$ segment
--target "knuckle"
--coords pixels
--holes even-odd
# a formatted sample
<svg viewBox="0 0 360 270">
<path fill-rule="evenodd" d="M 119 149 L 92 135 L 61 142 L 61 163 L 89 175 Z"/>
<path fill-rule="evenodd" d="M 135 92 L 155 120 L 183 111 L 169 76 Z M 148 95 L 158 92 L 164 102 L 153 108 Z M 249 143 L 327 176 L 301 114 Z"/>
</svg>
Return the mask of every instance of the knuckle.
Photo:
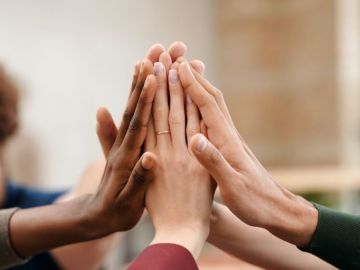
<svg viewBox="0 0 360 270">
<path fill-rule="evenodd" d="M 193 136 L 199 132 L 197 128 L 193 127 L 189 127 L 189 125 L 186 130 L 187 135 L 189 138 L 189 139 Z"/>
<path fill-rule="evenodd" d="M 130 111 L 127 107 L 123 113 L 123 116 L 122 117 L 123 121 L 128 123 L 129 122 L 131 121 L 132 115 L 131 111 Z"/>
<path fill-rule="evenodd" d="M 174 125 L 179 125 L 183 123 L 184 122 L 184 118 L 182 114 L 180 113 L 170 113 L 169 116 L 169 124 Z"/>
<path fill-rule="evenodd" d="M 134 133 L 136 133 L 140 131 L 145 125 L 138 117 L 134 117 L 131 121 L 129 127 L 129 132 Z"/>
<path fill-rule="evenodd" d="M 139 98 L 138 102 L 138 106 L 145 107 L 147 105 L 151 104 L 150 95 L 149 97 L 148 91 L 144 91 Z"/>
</svg>

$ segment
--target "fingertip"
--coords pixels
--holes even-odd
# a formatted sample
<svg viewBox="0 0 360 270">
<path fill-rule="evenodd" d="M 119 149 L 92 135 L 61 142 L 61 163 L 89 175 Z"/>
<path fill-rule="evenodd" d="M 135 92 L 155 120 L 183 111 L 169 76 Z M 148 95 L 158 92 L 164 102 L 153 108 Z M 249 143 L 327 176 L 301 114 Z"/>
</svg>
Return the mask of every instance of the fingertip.
<svg viewBox="0 0 360 270">
<path fill-rule="evenodd" d="M 191 63 L 190 63 L 192 68 L 196 71 L 202 75 L 205 73 L 205 64 L 200 60 L 196 60 L 198 59 L 191 61 Z"/>
<path fill-rule="evenodd" d="M 208 141 L 203 134 L 198 133 L 193 136 L 190 141 L 190 146 L 192 150 L 196 153 L 201 153 L 206 149 L 208 145 Z"/>
<path fill-rule="evenodd" d="M 100 123 L 107 119 L 110 114 L 106 107 L 102 106 L 98 108 L 96 113 L 96 117 L 98 124 L 100 121 Z"/>
<path fill-rule="evenodd" d="M 176 61 L 179 57 L 181 57 L 185 55 L 187 51 L 187 46 L 184 42 L 180 41 L 175 41 L 170 45 L 168 50 L 171 57 L 172 61 Z"/>
<path fill-rule="evenodd" d="M 135 76 L 139 74 L 140 72 L 141 61 L 137 61 L 134 67 L 134 74 Z"/>
<path fill-rule="evenodd" d="M 147 59 L 153 63 L 157 61 L 158 61 L 160 54 L 165 51 L 165 49 L 163 45 L 159 43 L 155 43 L 157 44 L 152 45 L 148 51 L 148 53 L 146 55 L 146 59 Z"/>
<path fill-rule="evenodd" d="M 156 156 L 153 153 L 147 152 L 143 154 L 143 159 L 142 157 L 141 163 L 142 167 L 146 170 L 150 170 L 156 166 L 157 162 Z"/>
</svg>

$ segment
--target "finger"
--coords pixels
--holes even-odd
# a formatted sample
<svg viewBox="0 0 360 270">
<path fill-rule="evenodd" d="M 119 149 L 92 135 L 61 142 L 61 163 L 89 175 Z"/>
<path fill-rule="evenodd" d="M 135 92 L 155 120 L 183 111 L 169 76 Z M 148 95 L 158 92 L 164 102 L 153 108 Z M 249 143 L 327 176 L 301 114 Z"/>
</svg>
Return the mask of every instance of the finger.
<svg viewBox="0 0 360 270">
<path fill-rule="evenodd" d="M 235 173 L 231 166 L 225 159 L 218 149 L 213 145 L 201 134 L 196 134 L 198 135 L 193 136 L 190 142 L 190 148 L 192 152 L 196 158 L 202 165 L 211 175 L 220 186 L 226 181 L 232 179 Z"/>
<path fill-rule="evenodd" d="M 234 123 L 233 122 L 229 111 L 227 106 L 222 92 L 214 86 L 208 81 L 196 70 L 193 73 L 195 78 L 206 91 L 215 98 L 217 104 L 224 115 L 228 123 L 235 127 Z"/>
<path fill-rule="evenodd" d="M 154 170 L 158 163 L 156 155 L 149 152 L 145 152 L 142 156 L 137 162 L 134 167 L 131 174 L 129 179 L 124 188 L 119 194 L 117 199 L 117 203 L 122 204 L 131 205 L 135 209 L 139 209 L 139 207 L 141 211 L 145 204 L 145 195 L 147 188 L 152 180 L 153 180 L 155 175 Z"/>
<path fill-rule="evenodd" d="M 202 85 L 205 90 L 215 98 L 216 102 L 226 119 L 229 124 L 236 130 L 236 127 L 233 121 L 228 108 L 226 104 L 225 100 L 221 91 L 215 87 L 209 82 L 199 73 L 195 70 L 193 73 L 197 81 Z M 260 166 L 262 166 L 260 162 L 258 161 L 256 157 L 240 134 L 237 132 L 238 136 L 242 142 L 245 150 L 252 159 Z"/>
<path fill-rule="evenodd" d="M 105 157 L 106 158 L 116 139 L 117 133 L 118 131 L 115 125 L 111 115 L 109 111 L 104 107 L 100 107 L 97 112 L 96 116 L 97 120 L 96 132 Z"/>
<path fill-rule="evenodd" d="M 224 140 L 231 134 L 225 117 L 219 108 L 214 97 L 205 90 L 199 83 L 195 78 L 191 70 L 189 65 L 186 63 L 182 63 L 179 68 L 179 74 L 180 80 L 185 90 L 185 93 L 190 96 L 191 100 L 193 101 L 200 111 L 202 118 L 208 129 L 209 137 L 211 133 L 214 137 L 209 139 L 218 147 L 224 144 Z"/>
<path fill-rule="evenodd" d="M 191 68 L 197 72 L 202 75 L 205 73 L 205 65 L 202 61 L 198 60 L 192 60 L 190 63 Z M 171 65 L 171 69 L 176 69 L 177 71 L 180 65 L 180 63 L 178 60 Z"/>
<path fill-rule="evenodd" d="M 128 98 L 129 101 L 130 98 L 132 93 L 135 88 L 138 78 L 140 72 L 141 62 L 139 61 L 135 64 L 133 77 L 131 87 Z"/>
<path fill-rule="evenodd" d="M 159 60 L 160 55 L 165 51 L 165 49 L 162 44 L 157 43 L 157 44 L 152 45 L 146 55 L 145 58 L 149 60 L 153 63 L 158 62 Z"/>
<path fill-rule="evenodd" d="M 185 134 L 185 121 L 184 98 L 184 92 L 179 80 L 177 72 L 174 68 L 169 71 L 169 87 L 170 101 L 169 124 L 171 133 L 172 143 L 175 148 L 183 147 L 186 145 Z"/>
<path fill-rule="evenodd" d="M 205 64 L 200 60 L 192 60 L 190 63 L 191 68 L 197 72 L 198 74 L 203 75 L 204 75 L 205 71 Z"/>
<path fill-rule="evenodd" d="M 156 146 L 156 136 L 154 127 L 153 118 L 151 114 L 150 116 L 149 123 L 147 132 L 145 140 L 145 151 L 154 151 L 154 150 Z"/>
<path fill-rule="evenodd" d="M 170 131 L 169 126 L 168 120 L 169 110 L 168 97 L 167 76 L 165 68 L 167 64 L 169 66 L 169 62 L 171 62 L 170 57 L 168 53 L 165 53 L 159 58 L 163 61 L 155 63 L 155 73 L 157 80 L 157 86 L 158 86 L 155 97 L 153 109 L 153 115 L 155 131 L 156 133 L 163 132 L 162 134 L 157 136 L 157 144 L 160 147 L 167 147 L 170 145 L 171 141 L 170 137 L 170 133 L 165 133 Z"/>
<path fill-rule="evenodd" d="M 203 120 L 201 118 L 200 125 L 200 130 L 201 134 L 202 134 L 206 137 L 208 137 L 207 128 Z"/>
<path fill-rule="evenodd" d="M 187 47 L 186 44 L 180 41 L 176 41 L 170 45 L 168 51 L 171 58 L 172 62 L 174 62 L 180 57 L 184 57 L 187 51 Z"/>
<path fill-rule="evenodd" d="M 127 131 L 129 127 L 130 122 L 133 117 L 135 111 L 138 103 L 138 101 L 144 87 L 144 83 L 149 74 L 153 74 L 153 67 L 152 63 L 148 60 L 145 59 L 142 63 L 140 69 L 140 71 L 136 85 L 129 99 L 122 117 L 122 120 L 119 129 L 118 135 L 116 139 L 116 145 L 119 146 L 121 145 Z"/>
<path fill-rule="evenodd" d="M 187 121 L 186 130 L 187 142 L 190 142 L 190 139 L 196 134 L 200 132 L 200 118 L 199 111 L 196 105 L 192 102 L 191 98 L 187 95 L 186 98 L 186 115 Z"/>
<path fill-rule="evenodd" d="M 136 107 L 136 109 L 124 139 L 123 144 L 127 150 L 130 156 L 133 154 L 137 156 L 140 152 L 146 136 L 148 123 L 150 118 L 152 106 L 156 90 L 157 83 L 154 75 L 149 75 L 146 81 L 142 92 Z"/>
</svg>

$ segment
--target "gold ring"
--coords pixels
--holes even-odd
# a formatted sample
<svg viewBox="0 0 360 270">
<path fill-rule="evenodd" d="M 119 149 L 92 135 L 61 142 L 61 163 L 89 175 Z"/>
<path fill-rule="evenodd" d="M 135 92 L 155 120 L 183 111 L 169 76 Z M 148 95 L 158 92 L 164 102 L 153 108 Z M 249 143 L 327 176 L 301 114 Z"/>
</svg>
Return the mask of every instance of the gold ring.
<svg viewBox="0 0 360 270">
<path fill-rule="evenodd" d="M 170 133 L 170 131 L 168 130 L 164 130 L 166 131 L 162 131 L 156 132 L 156 135 L 161 135 Z"/>
</svg>

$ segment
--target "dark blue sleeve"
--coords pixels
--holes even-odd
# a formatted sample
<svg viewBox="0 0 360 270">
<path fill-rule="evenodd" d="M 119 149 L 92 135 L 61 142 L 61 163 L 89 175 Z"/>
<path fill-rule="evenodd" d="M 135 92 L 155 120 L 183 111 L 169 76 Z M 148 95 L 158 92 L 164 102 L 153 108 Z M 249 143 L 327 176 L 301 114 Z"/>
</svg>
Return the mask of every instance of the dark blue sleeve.
<svg viewBox="0 0 360 270">
<path fill-rule="evenodd" d="M 27 208 L 47 205 L 52 203 L 58 198 L 66 192 L 64 191 L 57 191 L 53 192 L 43 191 L 38 189 L 22 186 L 16 184 L 11 181 L 7 181 L 6 186 L 6 198 L 4 203 L 3 208 L 10 208 L 14 207 Z"/>
</svg>

